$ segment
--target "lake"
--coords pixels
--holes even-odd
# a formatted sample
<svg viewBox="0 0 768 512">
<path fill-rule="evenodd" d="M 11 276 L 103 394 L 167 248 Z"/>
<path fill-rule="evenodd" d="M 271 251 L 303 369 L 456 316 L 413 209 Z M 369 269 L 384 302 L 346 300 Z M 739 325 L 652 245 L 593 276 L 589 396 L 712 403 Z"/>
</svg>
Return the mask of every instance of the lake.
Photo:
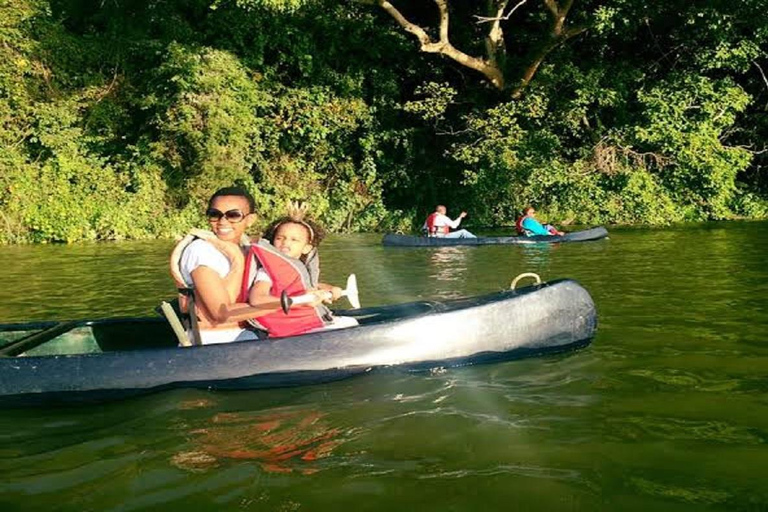
<svg viewBox="0 0 768 512">
<path fill-rule="evenodd" d="M 3 411 L 0 420 L 0 504 L 3 510 L 129 511 L 154 510 L 418 510 L 642 511 L 768 511 L 768 222 L 733 222 L 662 228 L 610 228 L 609 240 L 555 245 L 423 248 L 383 248 L 380 235 L 332 236 L 321 246 L 323 280 L 342 285 L 349 271 L 357 274 L 363 306 L 483 294 L 504 289 L 519 272 L 536 272 L 544 279 L 577 279 L 595 299 L 600 323 L 591 346 L 576 352 L 525 360 L 415 373 L 384 371 L 322 385 L 270 390 L 227 392 L 179 390 L 98 406 Z M 175 293 L 166 267 L 172 241 L 5 247 L 0 251 L 0 322 L 154 315 L 153 308 Z"/>
</svg>

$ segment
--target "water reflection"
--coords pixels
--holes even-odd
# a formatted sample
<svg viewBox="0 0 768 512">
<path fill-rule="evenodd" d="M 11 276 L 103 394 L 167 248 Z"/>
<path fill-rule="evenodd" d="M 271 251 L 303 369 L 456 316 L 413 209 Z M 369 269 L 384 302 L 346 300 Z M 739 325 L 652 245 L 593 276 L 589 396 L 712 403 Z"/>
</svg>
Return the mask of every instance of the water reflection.
<svg viewBox="0 0 768 512">
<path fill-rule="evenodd" d="M 430 278 L 440 281 L 449 283 L 458 282 L 463 282 L 466 278 L 468 254 L 467 248 L 457 247 L 441 247 L 433 250 L 430 256 Z M 440 298 L 451 298 L 460 295 L 458 287 L 452 287 L 453 293 L 449 290 Z"/>
<path fill-rule="evenodd" d="M 248 461 L 257 463 L 265 472 L 313 474 L 322 468 L 315 463 L 320 459 L 328 457 L 335 448 L 345 442 L 349 433 L 332 426 L 322 412 L 310 409 L 281 408 L 261 411 L 219 412 L 210 417 L 192 421 L 185 425 L 189 445 L 171 457 L 170 461 L 173 466 L 190 471 L 202 471 L 220 466 L 228 461 Z M 195 406 L 209 406 L 204 402 L 197 402 Z"/>
<path fill-rule="evenodd" d="M 538 244 L 526 244 L 521 246 L 522 253 L 530 265 L 540 267 L 545 266 L 549 263 L 552 253 L 556 251 L 560 248 L 561 244 L 553 243 L 540 243 Z"/>
</svg>

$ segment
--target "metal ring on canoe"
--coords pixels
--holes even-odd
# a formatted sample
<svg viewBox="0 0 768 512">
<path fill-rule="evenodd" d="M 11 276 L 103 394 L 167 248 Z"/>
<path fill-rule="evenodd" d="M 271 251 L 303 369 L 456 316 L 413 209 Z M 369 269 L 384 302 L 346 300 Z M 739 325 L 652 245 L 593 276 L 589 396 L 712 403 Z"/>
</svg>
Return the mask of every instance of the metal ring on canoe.
<svg viewBox="0 0 768 512">
<path fill-rule="evenodd" d="M 515 277 L 513 281 L 512 281 L 509 289 L 514 290 L 519 281 L 525 278 L 529 277 L 535 279 L 535 285 L 541 284 L 541 279 L 539 275 L 535 273 L 529 272 L 525 272 L 527 273 L 522 273 Z"/>
</svg>

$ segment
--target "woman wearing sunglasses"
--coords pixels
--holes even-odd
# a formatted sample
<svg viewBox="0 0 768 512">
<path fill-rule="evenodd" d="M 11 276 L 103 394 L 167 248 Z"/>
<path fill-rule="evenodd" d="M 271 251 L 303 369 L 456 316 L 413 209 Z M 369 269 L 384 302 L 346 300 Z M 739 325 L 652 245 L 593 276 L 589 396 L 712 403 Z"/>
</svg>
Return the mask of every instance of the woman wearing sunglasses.
<svg viewBox="0 0 768 512">
<path fill-rule="evenodd" d="M 201 343 L 207 344 L 256 339 L 258 334 L 241 324 L 246 320 L 276 311 L 280 308 L 279 299 L 252 306 L 238 299 L 243 286 L 250 288 L 254 275 L 244 277 L 244 266 L 247 248 L 240 245 L 246 230 L 256 220 L 253 197 L 245 190 L 238 187 L 226 187 L 215 192 L 209 201 L 206 213 L 210 227 L 216 238 L 212 240 L 197 239 L 187 245 L 179 260 L 179 271 L 185 285 L 194 289 L 195 305 Z M 319 296 L 318 303 L 323 299 Z"/>
</svg>

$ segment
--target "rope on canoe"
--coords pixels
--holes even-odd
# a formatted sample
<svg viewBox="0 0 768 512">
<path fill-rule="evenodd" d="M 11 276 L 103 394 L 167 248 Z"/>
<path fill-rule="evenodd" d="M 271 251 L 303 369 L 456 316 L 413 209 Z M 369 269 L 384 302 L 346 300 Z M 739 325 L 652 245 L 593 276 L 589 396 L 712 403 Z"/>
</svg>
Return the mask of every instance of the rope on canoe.
<svg viewBox="0 0 768 512">
<path fill-rule="evenodd" d="M 512 290 L 514 290 L 519 281 L 525 278 L 532 278 L 536 280 L 535 285 L 541 284 L 541 279 L 539 275 L 535 273 L 529 272 L 525 272 L 527 273 L 522 273 L 515 277 L 511 283 L 510 288 Z"/>
</svg>

